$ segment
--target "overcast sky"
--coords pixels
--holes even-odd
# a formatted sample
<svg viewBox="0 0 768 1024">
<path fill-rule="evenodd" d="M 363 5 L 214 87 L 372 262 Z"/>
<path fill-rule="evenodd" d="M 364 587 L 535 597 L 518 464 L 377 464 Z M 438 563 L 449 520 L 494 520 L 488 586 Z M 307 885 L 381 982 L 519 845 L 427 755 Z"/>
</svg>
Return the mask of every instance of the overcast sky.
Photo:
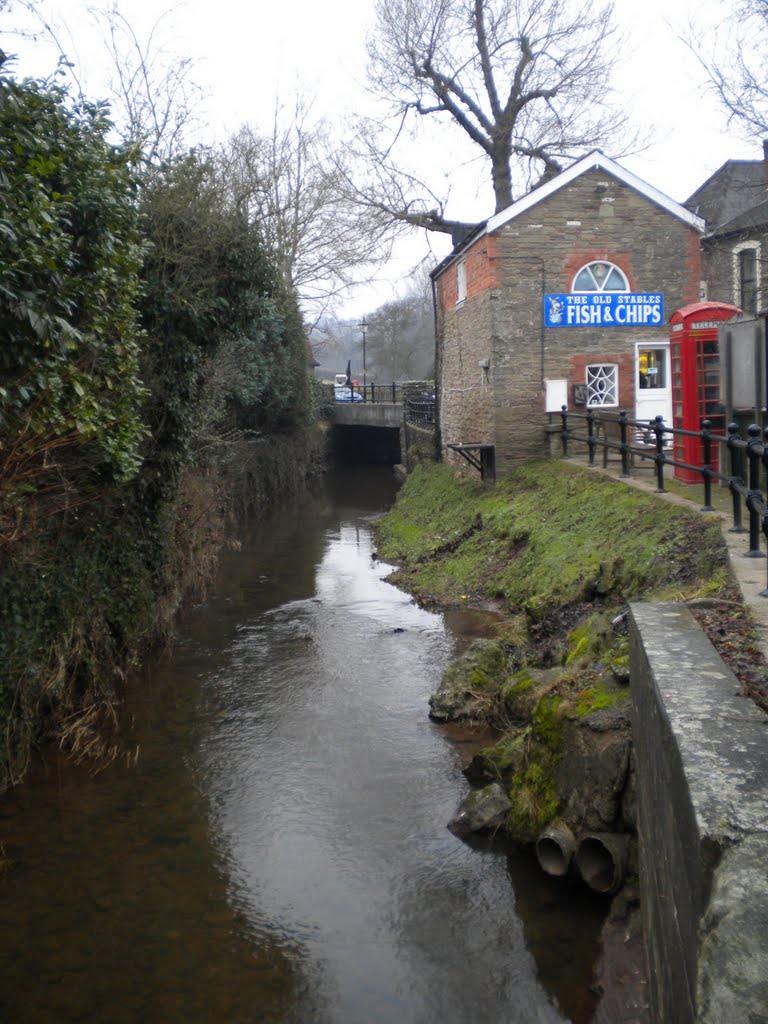
<svg viewBox="0 0 768 1024">
<path fill-rule="evenodd" d="M 298 89 L 317 97 L 316 109 L 336 115 L 359 105 L 365 69 L 365 36 L 372 18 L 373 0 L 286 0 L 243 4 L 241 0 L 189 0 L 169 7 L 158 31 L 167 51 L 196 60 L 194 78 L 206 90 L 206 141 L 221 141 L 244 122 L 269 129 L 277 95 L 286 96 Z M 680 202 L 728 158 L 760 158 L 760 148 L 727 131 L 723 112 L 704 89 L 702 75 L 692 55 L 674 34 L 684 33 L 690 16 L 715 25 L 731 6 L 721 0 L 616 0 L 616 12 L 625 37 L 619 83 L 637 127 L 650 133 L 651 145 L 642 153 L 620 159 L 626 168 Z M 39 8 L 59 33 L 60 41 L 77 65 L 91 97 L 106 92 L 106 52 L 87 13 L 92 4 L 81 0 L 40 0 Z M 452 183 L 453 217 L 479 221 L 493 213 L 488 170 L 475 161 L 467 167 L 457 148 L 435 153 L 435 192 Z M 425 238 L 417 234 L 399 256 L 392 280 L 350 297 L 342 312 L 356 318 L 393 294 L 394 279 L 428 250 Z M 55 50 L 44 43 L 24 44 L 3 34 L 3 49 L 21 54 L 20 72 L 45 75 L 55 64 Z M 140 37 L 145 37 L 166 7 L 162 0 L 120 0 L 120 9 Z M 449 249 L 446 237 L 436 239 L 436 254 L 442 257 Z M 5 27 L 19 22 L 19 13 L 4 14 Z"/>
</svg>

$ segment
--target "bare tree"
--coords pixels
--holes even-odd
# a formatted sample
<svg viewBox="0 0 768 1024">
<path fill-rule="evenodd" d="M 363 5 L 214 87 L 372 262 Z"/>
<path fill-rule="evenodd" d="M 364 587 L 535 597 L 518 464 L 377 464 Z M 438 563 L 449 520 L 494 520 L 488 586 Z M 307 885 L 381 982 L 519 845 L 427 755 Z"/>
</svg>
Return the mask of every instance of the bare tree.
<svg viewBox="0 0 768 1024">
<path fill-rule="evenodd" d="M 412 114 L 422 117 L 444 117 L 464 134 L 489 160 L 497 213 L 510 205 L 523 178 L 551 176 L 561 170 L 561 161 L 599 146 L 613 147 L 626 131 L 627 119 L 624 110 L 611 107 L 610 77 L 615 59 L 612 3 L 595 0 L 390 0 L 377 0 L 377 23 L 369 42 L 370 80 L 374 91 L 393 100 L 401 125 L 405 125 Z M 431 226 L 439 226 L 441 211 L 435 208 Z M 404 220 L 421 224 L 420 218 L 404 212 Z"/>
<path fill-rule="evenodd" d="M 384 141 L 388 131 L 387 127 L 369 119 L 357 118 L 353 123 L 351 137 L 346 146 L 347 151 L 355 160 L 337 168 L 339 184 L 349 205 L 362 207 L 371 216 L 391 221 L 395 234 L 407 228 L 421 228 L 428 232 L 452 233 L 466 226 L 463 222 L 446 216 L 448 196 L 440 196 L 427 185 L 419 175 L 407 168 L 401 158 L 395 161 L 393 154 L 399 130 L 389 142 Z"/>
<path fill-rule="evenodd" d="M 163 24 L 172 12 L 166 11 L 158 17 L 145 39 L 140 38 L 126 16 L 120 12 L 117 0 L 101 11 L 92 11 L 111 59 L 112 69 L 111 83 L 113 117 L 122 136 L 140 145 L 148 163 L 172 159 L 183 152 L 197 123 L 196 111 L 203 98 L 203 90 L 192 78 L 195 63 L 192 58 L 178 56 L 167 51 L 162 40 Z"/>
<path fill-rule="evenodd" d="M 276 108 L 271 134 L 261 135 L 248 125 L 240 129 L 219 154 L 222 179 L 240 211 L 258 225 L 288 284 L 298 293 L 306 314 L 317 321 L 331 301 L 351 285 L 359 283 L 361 272 L 369 271 L 389 255 L 392 233 L 390 223 L 376 210 L 349 203 L 345 190 L 347 171 L 345 153 L 332 148 L 330 127 L 324 119 L 312 120 L 310 104 L 298 99 L 286 118 L 285 108 Z"/>
<path fill-rule="evenodd" d="M 158 17 L 146 37 L 142 38 L 120 9 L 118 0 L 112 0 L 102 8 L 90 8 L 89 13 L 108 53 L 111 67 L 108 101 L 116 132 L 119 137 L 140 147 L 143 159 L 150 164 L 172 159 L 184 151 L 197 124 L 196 110 L 203 98 L 203 89 L 191 78 L 195 63 L 191 58 L 175 55 L 166 48 L 162 37 L 173 10 L 167 10 Z M 78 63 L 76 41 L 69 26 L 49 16 L 40 0 L 0 0 L 0 11 L 24 11 L 30 16 L 29 27 L 16 29 L 17 36 L 35 39 L 41 36 L 47 38 L 59 53 L 59 68 L 65 70 L 75 87 L 81 102 L 86 101 L 88 67 Z"/>
<path fill-rule="evenodd" d="M 768 134 L 768 2 L 764 0 L 741 0 L 721 25 L 714 30 L 704 31 L 692 24 L 683 40 L 700 62 L 727 114 L 728 122 L 736 127 L 748 138 L 766 138 Z"/>
<path fill-rule="evenodd" d="M 431 284 L 427 267 L 416 272 L 406 294 L 381 305 L 369 317 L 368 345 L 371 358 L 371 380 L 374 376 L 380 381 L 432 377 L 434 373 L 434 323 Z"/>
</svg>

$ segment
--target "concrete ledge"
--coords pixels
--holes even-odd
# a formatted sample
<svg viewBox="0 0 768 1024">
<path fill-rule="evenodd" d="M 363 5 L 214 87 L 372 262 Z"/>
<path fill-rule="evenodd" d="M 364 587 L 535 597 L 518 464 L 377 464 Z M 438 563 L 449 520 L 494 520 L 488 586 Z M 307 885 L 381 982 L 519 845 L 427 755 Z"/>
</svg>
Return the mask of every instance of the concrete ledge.
<svg viewBox="0 0 768 1024">
<path fill-rule="evenodd" d="M 648 961 L 652 1020 L 671 1024 L 755 1024 L 768 1021 L 768 800 L 768 719 L 752 702 L 740 696 L 739 684 L 684 605 L 633 604 L 630 609 L 630 652 L 634 742 L 636 754 L 643 924 Z"/>
<path fill-rule="evenodd" d="M 403 404 L 375 403 L 345 403 L 339 402 L 333 406 L 333 421 L 339 425 L 380 427 L 398 429 L 403 426 L 404 419 Z"/>
</svg>

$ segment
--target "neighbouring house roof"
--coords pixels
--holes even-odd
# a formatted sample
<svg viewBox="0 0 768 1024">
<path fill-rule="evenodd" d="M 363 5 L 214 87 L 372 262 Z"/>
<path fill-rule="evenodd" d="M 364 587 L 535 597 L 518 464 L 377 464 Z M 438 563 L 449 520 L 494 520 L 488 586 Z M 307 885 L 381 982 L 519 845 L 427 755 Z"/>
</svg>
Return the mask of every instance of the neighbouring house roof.
<svg viewBox="0 0 768 1024">
<path fill-rule="evenodd" d="M 728 160 L 684 202 L 686 207 L 705 219 L 707 236 L 735 233 L 765 225 L 768 221 L 768 164 L 763 160 Z"/>
<path fill-rule="evenodd" d="M 723 236 L 751 232 L 755 230 L 764 231 L 768 223 L 768 198 L 757 205 L 719 227 L 716 232 L 712 233 L 718 236 Z"/>
<path fill-rule="evenodd" d="M 704 233 L 705 221 L 700 216 L 647 183 L 601 152 L 595 150 L 575 162 L 559 174 L 523 196 L 506 209 L 492 216 L 461 240 L 452 253 L 441 262 L 431 274 L 435 277 L 481 236 L 495 232 L 519 216 L 545 200 L 583 175 L 593 171 L 602 171 L 636 191 L 695 230 Z"/>
</svg>

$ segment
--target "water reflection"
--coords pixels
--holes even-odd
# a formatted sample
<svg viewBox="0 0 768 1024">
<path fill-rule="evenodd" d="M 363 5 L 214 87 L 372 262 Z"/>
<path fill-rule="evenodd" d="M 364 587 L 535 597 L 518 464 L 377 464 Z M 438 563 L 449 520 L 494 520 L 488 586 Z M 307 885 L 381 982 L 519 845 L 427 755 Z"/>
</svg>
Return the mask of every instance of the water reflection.
<svg viewBox="0 0 768 1024">
<path fill-rule="evenodd" d="M 287 512 L 267 530 L 255 528 L 241 551 L 227 557 L 215 597 L 185 617 L 175 649 L 144 671 L 129 700 L 130 736 L 142 749 L 135 771 L 119 766 L 97 776 L 52 763 L 0 804 L 0 841 L 19 864 L 0 888 L 0 1020 L 17 1021 L 113 1020 L 391 1024 L 550 1022 L 563 1020 L 551 993 L 568 1002 L 556 973 L 542 970 L 546 943 L 537 939 L 535 882 L 517 878 L 498 844 L 459 841 L 445 826 L 467 786 L 460 772 L 473 747 L 463 732 L 430 723 L 426 704 L 458 642 L 442 617 L 420 609 L 385 580 L 390 570 L 373 556 L 370 514 L 392 499 L 394 485 L 379 474 L 365 483 L 340 481 L 310 507 Z M 568 941 L 590 949 L 596 932 L 591 923 Z M 589 974 L 588 968 L 566 981 L 571 993 Z"/>
</svg>

